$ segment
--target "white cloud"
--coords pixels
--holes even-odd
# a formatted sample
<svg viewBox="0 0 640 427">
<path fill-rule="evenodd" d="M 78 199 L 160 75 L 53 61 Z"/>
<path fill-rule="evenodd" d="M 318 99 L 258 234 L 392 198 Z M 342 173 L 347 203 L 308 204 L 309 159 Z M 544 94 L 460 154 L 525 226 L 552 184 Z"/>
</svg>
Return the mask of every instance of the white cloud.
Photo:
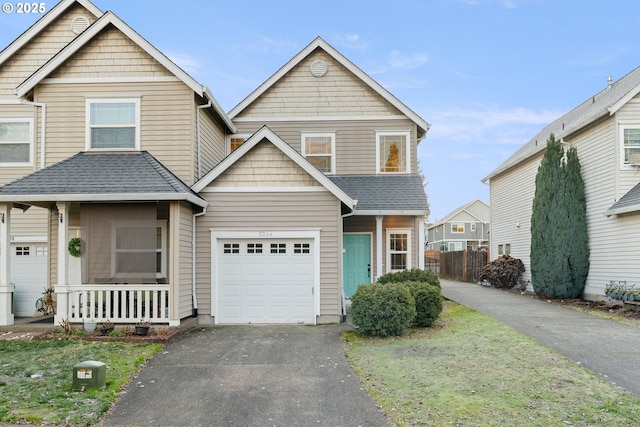
<svg viewBox="0 0 640 427">
<path fill-rule="evenodd" d="M 355 49 L 362 50 L 367 48 L 370 44 L 369 42 L 362 40 L 358 34 L 339 34 L 332 37 L 332 43 L 341 48 Z"/>
<path fill-rule="evenodd" d="M 181 53 L 165 52 L 166 56 L 177 65 L 185 71 L 190 74 L 198 74 L 202 67 L 200 62 L 195 58 L 188 54 Z"/>
<path fill-rule="evenodd" d="M 423 53 L 417 53 L 409 55 L 403 53 L 396 50 L 389 53 L 389 68 L 396 70 L 408 70 L 420 67 L 427 62 L 427 55 Z"/>
</svg>

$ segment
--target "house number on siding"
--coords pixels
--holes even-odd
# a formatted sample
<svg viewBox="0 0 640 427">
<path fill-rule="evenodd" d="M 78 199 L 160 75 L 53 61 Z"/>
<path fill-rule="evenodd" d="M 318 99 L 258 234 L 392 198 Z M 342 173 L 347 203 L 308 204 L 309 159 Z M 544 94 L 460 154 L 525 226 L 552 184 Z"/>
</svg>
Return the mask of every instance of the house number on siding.
<svg viewBox="0 0 640 427">
<path fill-rule="evenodd" d="M 271 237 L 273 236 L 273 232 L 269 231 L 259 231 L 259 237 Z"/>
</svg>

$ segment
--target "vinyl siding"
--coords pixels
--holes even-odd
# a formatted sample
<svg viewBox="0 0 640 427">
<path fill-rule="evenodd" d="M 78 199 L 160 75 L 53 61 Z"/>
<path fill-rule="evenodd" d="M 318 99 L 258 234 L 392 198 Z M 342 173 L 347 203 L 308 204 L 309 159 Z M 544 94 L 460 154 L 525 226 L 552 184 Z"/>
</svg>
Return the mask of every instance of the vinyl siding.
<svg viewBox="0 0 640 427">
<path fill-rule="evenodd" d="M 626 104 L 616 113 L 616 117 L 618 126 L 613 139 L 615 142 L 615 155 L 616 163 L 615 168 L 617 172 L 616 199 L 617 201 L 640 181 L 640 177 L 635 168 L 621 168 L 620 160 L 622 147 L 620 131 L 620 126 L 631 126 L 640 127 L 640 99 L 636 97 Z"/>
<path fill-rule="evenodd" d="M 200 122 L 200 158 L 198 158 L 198 150 L 197 129 L 194 147 L 194 158 L 200 162 L 200 169 L 198 172 L 198 165 L 195 166 L 194 177 L 196 181 L 204 176 L 218 164 L 225 156 L 225 134 L 223 126 L 221 125 L 205 111 L 199 110 Z"/>
<path fill-rule="evenodd" d="M 23 236 L 47 236 L 48 230 L 47 220 L 48 216 L 48 210 L 43 208 L 33 207 L 24 212 L 20 209 L 14 207 L 11 211 L 11 233 L 12 237 Z"/>
<path fill-rule="evenodd" d="M 173 245 L 170 250 L 174 258 L 170 265 L 175 265 L 178 267 L 171 273 L 172 283 L 172 291 L 177 293 L 177 298 L 172 299 L 177 302 L 178 318 L 184 318 L 192 315 L 192 262 L 192 249 L 191 245 L 192 237 L 192 209 L 188 204 L 179 202 L 172 202 L 171 207 L 171 214 L 172 218 L 171 223 L 175 228 L 168 231 L 172 237 L 171 241 Z"/>
<path fill-rule="evenodd" d="M 40 121 L 41 115 L 40 108 L 36 108 L 28 105 L 11 104 L 5 105 L 0 104 L 0 119 L 28 119 L 33 120 L 32 139 L 32 165 L 28 166 L 16 166 L 0 165 L 0 186 L 35 171 L 40 162 Z"/>
<path fill-rule="evenodd" d="M 270 129 L 297 151 L 301 153 L 301 137 L 302 133 L 312 132 L 316 133 L 329 132 L 335 133 L 336 159 L 336 174 L 340 175 L 361 174 L 376 174 L 376 132 L 383 131 L 410 131 L 410 141 L 411 173 L 417 173 L 417 144 L 416 140 L 417 130 L 416 125 L 407 118 L 401 119 L 395 118 L 391 119 L 367 120 L 354 117 L 353 120 L 332 120 L 328 119 L 310 120 L 270 121 L 266 123 Z M 253 134 L 263 126 L 266 122 L 257 121 L 245 122 L 236 122 L 238 134 Z"/>
<path fill-rule="evenodd" d="M 192 91 L 181 82 L 170 82 L 78 84 L 45 84 L 37 87 L 36 100 L 47 104 L 47 149 L 46 164 L 50 165 L 61 161 L 81 151 L 85 151 L 86 98 L 140 97 L 141 119 L 140 128 L 141 149 L 148 151 L 188 185 L 194 182 L 194 166 L 192 144 L 195 138 L 192 108 L 185 108 L 185 106 L 194 106 Z"/>
<path fill-rule="evenodd" d="M 530 234 L 532 203 L 535 191 L 535 178 L 542 156 L 537 156 L 520 165 L 504 174 L 492 178 L 490 182 L 491 230 L 490 246 L 492 259 L 498 258 L 498 244 L 511 244 L 511 256 L 521 259 L 525 267 L 522 279 L 526 281 L 531 279 L 530 264 L 530 248 L 531 238 Z"/>
<path fill-rule="evenodd" d="M 96 18 L 81 5 L 75 5 L 65 12 L 33 38 L 30 42 L 17 52 L 0 66 L 0 98 L 6 97 L 15 99 L 14 89 L 77 36 L 71 29 L 71 23 L 74 18 L 80 15 L 87 17 L 93 23 Z"/>
<path fill-rule="evenodd" d="M 363 82 L 322 50 L 318 49 L 303 60 L 278 81 L 259 98 L 244 110 L 238 117 L 266 118 L 281 117 L 293 117 L 306 116 L 310 117 L 343 116 L 378 116 L 401 115 L 399 111 Z M 319 78 L 312 76 L 309 70 L 310 65 L 317 60 L 324 60 L 328 66 L 328 73 L 323 77 Z"/>
</svg>

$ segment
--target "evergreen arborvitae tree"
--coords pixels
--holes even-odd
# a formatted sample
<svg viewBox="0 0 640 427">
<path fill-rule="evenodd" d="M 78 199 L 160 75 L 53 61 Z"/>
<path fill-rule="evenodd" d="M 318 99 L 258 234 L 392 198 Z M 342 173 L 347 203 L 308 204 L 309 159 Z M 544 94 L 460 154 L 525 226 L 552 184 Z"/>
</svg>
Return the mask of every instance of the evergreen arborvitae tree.
<svg viewBox="0 0 640 427">
<path fill-rule="evenodd" d="M 586 211 L 586 200 L 584 183 L 581 173 L 581 167 L 576 148 L 572 147 L 567 150 L 565 173 L 565 191 L 567 214 L 571 222 L 567 232 L 567 241 L 570 242 L 568 256 L 568 265 L 571 276 L 571 287 L 568 291 L 566 296 L 558 296 L 562 298 L 577 298 L 583 293 L 589 269 L 589 258 L 590 252 L 589 248 Z"/>
<path fill-rule="evenodd" d="M 562 159 L 565 152 L 553 134 L 548 138 L 546 149 L 537 173 L 535 182 L 536 184 L 533 202 L 531 222 L 531 266 L 532 284 L 536 294 L 551 297 L 555 296 L 554 285 L 558 282 L 557 265 L 557 236 L 560 228 L 559 217 L 562 204 L 559 199 L 563 196 L 559 192 L 563 178 Z"/>
<path fill-rule="evenodd" d="M 580 165 L 576 148 L 570 148 L 567 153 L 566 162 L 563 158 L 565 153 L 560 143 L 552 134 L 547 141 L 547 147 L 536 176 L 536 184 L 531 221 L 531 272 L 534 291 L 539 295 L 550 298 L 575 298 L 580 296 L 583 292 L 589 267 L 589 254 L 586 218 L 586 200 Z"/>
</svg>

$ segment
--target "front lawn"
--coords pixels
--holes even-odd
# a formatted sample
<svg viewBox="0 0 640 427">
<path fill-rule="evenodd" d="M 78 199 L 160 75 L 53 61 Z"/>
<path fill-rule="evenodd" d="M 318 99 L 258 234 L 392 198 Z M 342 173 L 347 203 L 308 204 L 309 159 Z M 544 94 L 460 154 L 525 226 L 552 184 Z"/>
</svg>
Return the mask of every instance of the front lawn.
<svg viewBox="0 0 640 427">
<path fill-rule="evenodd" d="M 96 423 L 115 401 L 119 392 L 130 380 L 132 376 L 146 360 L 162 348 L 162 344 L 139 344 L 91 342 L 68 340 L 28 341 L 13 340 L 0 342 L 0 422 L 15 423 L 72 425 L 88 425 Z M 100 361 L 107 365 L 106 388 L 81 392 L 72 391 L 73 365 L 88 360 Z"/>
<path fill-rule="evenodd" d="M 344 334 L 344 348 L 350 364 L 361 379 L 367 391 L 398 426 L 541 426 L 636 426 L 640 417 L 640 400 L 600 378 L 566 358 L 488 316 L 468 308 L 447 302 L 439 319 L 432 328 L 414 329 L 399 338 L 367 338 L 354 333 Z"/>
</svg>

